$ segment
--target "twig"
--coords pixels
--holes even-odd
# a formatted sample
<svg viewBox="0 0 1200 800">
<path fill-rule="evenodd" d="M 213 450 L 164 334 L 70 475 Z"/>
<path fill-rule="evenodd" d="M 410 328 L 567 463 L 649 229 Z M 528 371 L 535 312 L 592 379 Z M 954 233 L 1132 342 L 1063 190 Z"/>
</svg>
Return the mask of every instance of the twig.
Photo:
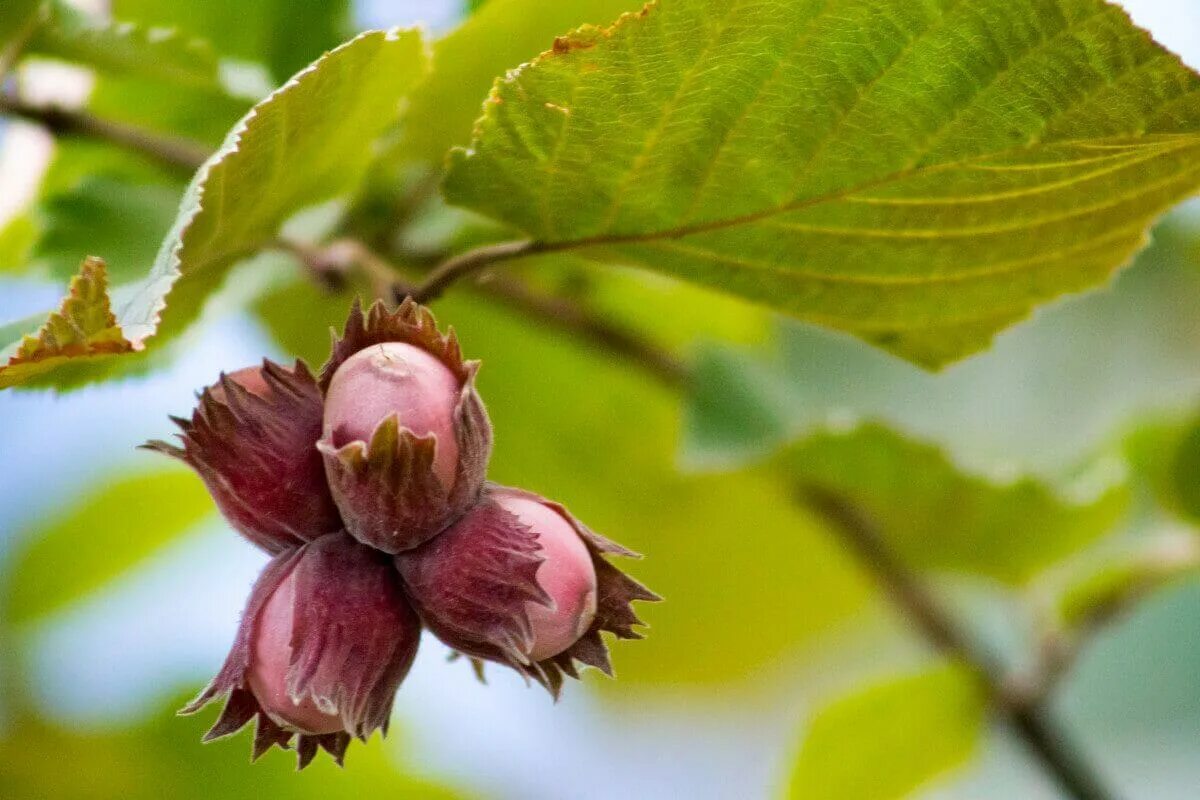
<svg viewBox="0 0 1200 800">
<path fill-rule="evenodd" d="M 1066 794 L 1075 800 L 1113 800 L 1114 796 L 1100 782 L 1098 777 L 1047 712 L 1043 693 L 1015 691 L 1002 666 L 993 655 L 978 645 L 885 543 L 874 522 L 855 504 L 836 492 L 810 485 L 800 487 L 801 500 L 823 518 L 845 548 L 880 585 L 896 606 L 904 611 L 907 618 L 936 649 L 974 668 L 984 682 L 996 710 L 1009 721 L 1033 754 L 1055 779 Z"/>
<path fill-rule="evenodd" d="M 458 279 L 465 277 L 501 262 L 541 252 L 542 246 L 530 240 L 517 240 L 481 246 L 446 260 L 432 271 L 413 291 L 412 296 L 417 302 L 426 303 L 439 297 L 446 288 Z"/>
<path fill-rule="evenodd" d="M 583 306 L 561 297 L 536 292 L 521 281 L 507 277 L 494 276 L 474 287 L 478 292 L 505 304 L 527 316 L 549 324 L 599 348 L 600 350 L 622 356 L 670 388 L 682 389 L 686 386 L 690 378 L 688 367 L 672 354 Z"/>
<path fill-rule="evenodd" d="M 567 333 L 606 352 L 622 357 L 671 388 L 681 388 L 690 377 L 686 365 L 669 352 L 582 306 L 563 298 L 538 292 L 513 277 L 491 276 L 488 280 L 477 283 L 471 288 L 476 292 L 516 310 L 525 316 Z M 350 269 L 357 268 L 367 276 L 376 297 L 395 304 L 409 296 L 418 297 L 421 290 L 402 279 L 398 269 L 362 242 L 352 239 L 342 239 L 320 248 L 281 238 L 274 246 L 296 256 L 316 279 L 330 288 L 338 288 Z"/>
<path fill-rule="evenodd" d="M 181 138 L 161 136 L 137 127 L 100 118 L 83 111 L 29 104 L 7 92 L 0 92 L 0 113 L 19 117 L 41 125 L 56 135 L 80 135 L 103 139 L 141 154 L 171 168 L 192 173 L 206 161 L 211 151 L 205 145 Z"/>
</svg>

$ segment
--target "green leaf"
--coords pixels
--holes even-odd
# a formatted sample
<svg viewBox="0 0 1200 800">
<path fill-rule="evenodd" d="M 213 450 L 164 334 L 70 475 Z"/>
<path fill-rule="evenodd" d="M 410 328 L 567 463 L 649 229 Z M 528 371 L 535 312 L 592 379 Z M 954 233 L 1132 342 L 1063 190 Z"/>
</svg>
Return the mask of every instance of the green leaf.
<svg viewBox="0 0 1200 800">
<path fill-rule="evenodd" d="M 185 35 L 176 30 L 154 29 L 122 22 L 112 22 L 90 16 L 61 1 L 49 3 L 47 17 L 29 44 L 29 52 L 81 63 L 90 67 L 119 74 L 133 74 L 183 86 L 213 89 L 219 87 L 219 63 L 215 53 L 206 41 Z"/>
<path fill-rule="evenodd" d="M 8 577 L 7 621 L 20 625 L 54 612 L 100 588 L 212 514 L 214 506 L 202 484 L 192 473 L 179 468 L 123 477 L 90 494 L 23 537 L 27 544 L 16 556 Z"/>
<path fill-rule="evenodd" d="M 124 336 L 111 308 L 105 264 L 102 260 L 89 257 L 83 261 L 79 274 L 71 280 L 68 293 L 59 310 L 44 317 L 39 315 L 23 323 L 0 327 L 1 342 L 7 345 L 0 352 L 0 390 L 29 381 L 73 360 L 105 358 L 133 351 L 134 345 Z M 30 325 L 39 325 L 33 334 L 27 333 Z"/>
<path fill-rule="evenodd" d="M 641 7 L 641 0 L 558 0 L 550 4 L 539 0 L 495 0 L 489 2 L 449 35 L 435 43 L 430 75 L 413 92 L 404 135 L 403 150 L 427 161 L 440 165 L 451 146 L 466 144 L 470 139 L 472 125 L 496 76 L 531 59 L 550 48 L 556 36 L 586 23 L 607 23 L 623 12 Z"/>
<path fill-rule="evenodd" d="M 898 800 L 961 766 L 975 756 L 982 733 L 986 706 L 985 695 L 976 677 L 964 667 L 949 664 L 882 683 L 845 697 L 822 709 L 809 726 L 791 778 L 787 796 L 792 800 Z"/>
<path fill-rule="evenodd" d="M 1062 590 L 1057 599 L 1058 620 L 1065 628 L 1086 633 L 1086 629 L 1109 622 L 1116 616 L 1131 609 L 1141 600 L 1184 579 L 1200 575 L 1200 542 L 1190 533 L 1166 535 L 1140 542 L 1137 548 L 1129 548 L 1100 566 L 1070 581 Z"/>
<path fill-rule="evenodd" d="M 29 256 L 38 237 L 38 226 L 30 213 L 24 212 L 11 218 L 0 230 L 0 274 L 23 272 L 29 261 Z M 5 340 L 0 336 L 0 342 Z"/>
<path fill-rule="evenodd" d="M 1179 440 L 1170 463 L 1171 484 L 1178 509 L 1185 517 L 1195 522 L 1200 522 L 1200 419 L 1192 421 Z"/>
<path fill-rule="evenodd" d="M 878 425 L 866 424 L 848 430 L 817 433 L 796 443 L 783 458 L 784 475 L 796 486 L 812 485 L 835 493 L 854 504 L 874 522 L 892 549 L 913 568 L 985 576 L 1009 584 L 1024 584 L 1041 569 L 1072 554 L 1110 532 L 1125 518 L 1130 502 L 1125 466 L 1104 457 L 1062 490 L 1030 477 L 990 477 L 968 473 L 951 462 L 941 450 Z"/>
<path fill-rule="evenodd" d="M 424 54 L 417 32 L 367 32 L 323 57 L 260 103 L 235 127 L 220 150 L 200 169 L 184 197 L 173 226 L 146 279 L 114 289 L 111 301 L 116 323 L 128 346 L 123 351 L 143 350 L 151 336 L 162 340 L 178 334 L 197 317 L 207 297 L 218 288 L 234 263 L 270 244 L 283 224 L 296 213 L 354 188 L 371 158 L 371 144 L 396 117 L 401 99 L 424 68 Z M 13 385 L 30 377 L 0 366 L 0 386 Z"/>
<path fill-rule="evenodd" d="M 159 243 L 171 227 L 180 192 L 172 186 L 133 183 L 109 178 L 86 178 L 75 190 L 50 196 L 39 205 L 38 214 L 41 219 L 42 233 L 33 249 L 32 259 L 52 276 L 60 279 L 70 277 L 80 260 L 90 252 L 103 253 L 111 280 L 116 283 L 133 280 L 145 273 L 145 265 L 153 261 Z"/>
<path fill-rule="evenodd" d="M 41 0 L 6 0 L 0 6 L 0 59 L 8 58 L 11 54 L 10 48 L 15 44 L 19 46 L 21 42 L 29 33 L 36 20 Z"/>
<path fill-rule="evenodd" d="M 554 50 L 497 82 L 469 149 L 454 152 L 444 191 L 451 202 L 494 216 L 551 248 L 665 272 L 725 290 L 858 337 L 925 366 L 937 366 L 984 348 L 998 330 L 1024 317 L 1039 303 L 1102 283 L 1142 245 L 1149 222 L 1200 186 L 1200 78 L 1131 24 L 1123 10 L 1102 0 L 927 0 L 822 0 L 743 2 L 724 0 L 664 0 L 607 28 L 587 27 L 557 41 Z"/>
<path fill-rule="evenodd" d="M 116 18 L 153 26 L 176 28 L 212 42 L 222 55 L 265 63 L 277 79 L 283 80 L 325 51 L 335 46 L 345 36 L 349 14 L 350 0 L 261 0 L 251 3 L 234 0 L 113 0 L 113 13 Z"/>
</svg>

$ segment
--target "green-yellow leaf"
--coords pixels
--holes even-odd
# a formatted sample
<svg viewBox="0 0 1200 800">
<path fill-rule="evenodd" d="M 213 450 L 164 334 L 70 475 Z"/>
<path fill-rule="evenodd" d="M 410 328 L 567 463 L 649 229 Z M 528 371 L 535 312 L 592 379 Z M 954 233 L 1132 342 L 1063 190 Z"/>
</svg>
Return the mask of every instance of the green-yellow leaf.
<svg viewBox="0 0 1200 800">
<path fill-rule="evenodd" d="M 53 612 L 99 588 L 191 528 L 213 512 L 213 505 L 200 480 L 184 469 L 170 469 L 122 478 L 83 498 L 44 525 L 26 533 L 26 546 L 17 554 L 9 572 L 6 617 L 10 623 L 21 624 Z"/>
<path fill-rule="evenodd" d="M 406 118 L 403 151 L 440 166 L 450 146 L 467 144 L 471 135 L 472 124 L 496 76 L 533 58 L 551 47 L 555 37 L 586 23 L 596 24 L 609 22 L 623 12 L 640 8 L 641 0 L 558 0 L 550 4 L 542 0 L 493 0 L 447 36 L 435 43 L 430 74 L 414 91 Z"/>
<path fill-rule="evenodd" d="M 586 27 L 557 41 L 554 50 L 496 83 L 469 149 L 454 152 L 445 188 L 449 200 L 505 221 L 548 247 L 666 272 L 729 291 L 820 324 L 849 332 L 922 365 L 937 366 L 985 347 L 995 333 L 1047 300 L 1102 283 L 1141 246 L 1153 218 L 1200 187 L 1200 78 L 1131 23 L 1123 10 L 1103 0 L 767 0 L 662 0 L 608 28 Z"/>
<path fill-rule="evenodd" d="M 27 47 L 30 52 L 78 62 L 90 67 L 119 74 L 133 74 L 184 86 L 213 89 L 219 87 L 219 66 L 217 57 L 208 43 L 201 39 L 187 36 L 174 29 L 151 28 L 122 22 L 112 22 L 92 17 L 61 1 L 48 3 L 46 18 Z"/>
<path fill-rule="evenodd" d="M 90 257 L 84 260 L 79 273 L 71 282 L 68 294 L 58 311 L 50 314 L 33 334 L 23 334 L 24 327 L 2 329 L 6 338 L 16 340 L 0 351 L 0 389 L 11 387 L 48 372 L 72 360 L 101 358 L 131 352 L 135 345 L 126 338 L 111 309 L 105 264 L 102 260 Z"/>
<path fill-rule="evenodd" d="M 416 31 L 367 32 L 321 58 L 255 107 L 230 133 L 224 145 L 201 167 L 185 195 L 177 217 L 146 278 L 118 288 L 103 297 L 123 335 L 122 352 L 144 349 L 151 336 L 161 340 L 179 333 L 197 317 L 207 297 L 219 287 L 234 263 L 270 244 L 282 225 L 297 212 L 353 189 L 371 159 L 373 142 L 397 116 L 401 99 L 424 70 L 424 51 Z M 31 375 L 0 366 L 0 387 L 23 382 Z"/>
<path fill-rule="evenodd" d="M 878 425 L 863 425 L 850 430 L 817 433 L 794 444 L 781 464 L 788 481 L 833 492 L 854 504 L 880 528 L 879 533 L 906 562 L 915 568 L 985 576 L 1010 584 L 1022 584 L 1041 570 L 1113 531 L 1126 515 L 1130 499 L 1126 473 L 1105 459 L 1062 490 L 1030 477 L 989 477 L 966 472 L 953 463 L 941 450 Z"/>
<path fill-rule="evenodd" d="M 838 700 L 821 710 L 809 726 L 786 795 L 791 800 L 900 800 L 972 759 L 983 729 L 986 698 L 975 676 L 964 667 L 948 664 L 870 687 Z"/>
<path fill-rule="evenodd" d="M 347 34 L 350 0 L 258 0 L 248 3 L 243 0 L 113 0 L 112 11 L 117 18 L 155 27 L 177 29 L 212 42 L 221 55 L 265 63 L 276 78 L 282 80 L 325 51 L 335 46 Z"/>
</svg>

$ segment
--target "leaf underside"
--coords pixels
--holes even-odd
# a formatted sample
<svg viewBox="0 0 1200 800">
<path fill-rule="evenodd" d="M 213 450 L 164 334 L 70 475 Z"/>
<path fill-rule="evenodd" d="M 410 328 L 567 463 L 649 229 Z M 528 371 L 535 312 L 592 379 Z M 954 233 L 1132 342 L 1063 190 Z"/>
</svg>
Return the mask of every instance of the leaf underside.
<svg viewBox="0 0 1200 800">
<path fill-rule="evenodd" d="M 1145 242 L 1145 230 L 1156 216 L 1200 187 L 1200 78 L 1131 23 L 1123 10 L 1102 0 L 772 0 L 662 0 L 604 30 L 589 26 L 556 41 L 553 50 L 496 83 L 469 149 L 454 151 L 445 187 L 448 200 L 505 221 L 549 246 L 603 261 L 637 265 L 719 288 L 846 332 L 931 368 L 986 347 L 995 333 L 1050 299 L 1100 284 Z"/>
<path fill-rule="evenodd" d="M 127 343 L 125 350 L 141 350 L 152 336 L 159 343 L 177 334 L 197 318 L 207 298 L 220 287 L 232 265 L 271 243 L 281 226 L 296 213 L 348 190 L 360 179 L 372 155 L 372 144 L 396 118 L 401 98 L 424 71 L 425 54 L 417 31 L 367 32 L 323 56 L 250 111 L 196 175 L 186 193 L 173 226 L 145 278 L 114 289 L 105 299 Z M 35 373 L 0 366 L 0 387 L 21 384 Z M 44 360 L 39 372 L 45 372 L 57 365 Z"/>
</svg>

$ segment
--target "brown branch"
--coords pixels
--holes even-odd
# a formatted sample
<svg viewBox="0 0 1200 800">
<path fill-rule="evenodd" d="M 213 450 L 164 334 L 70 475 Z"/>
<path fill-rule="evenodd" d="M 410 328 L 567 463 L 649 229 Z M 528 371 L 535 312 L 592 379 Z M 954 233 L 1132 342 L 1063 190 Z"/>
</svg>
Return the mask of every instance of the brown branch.
<svg viewBox="0 0 1200 800">
<path fill-rule="evenodd" d="M 690 378 L 688 367 L 674 355 L 589 309 L 558 296 L 537 292 L 521 281 L 507 277 L 495 276 L 475 286 L 478 292 L 509 306 L 526 316 L 548 324 L 566 332 L 604 352 L 618 355 L 633 363 L 669 388 L 678 389 L 685 388 Z"/>
<path fill-rule="evenodd" d="M 564 332 L 584 343 L 625 359 L 670 388 L 682 388 L 690 377 L 686 365 L 669 352 L 583 306 L 560 297 L 535 291 L 523 282 L 510 277 L 491 276 L 486 280 L 473 284 L 470 288 L 477 293 L 515 310 L 528 318 Z M 357 239 L 342 239 L 325 246 L 312 246 L 280 239 L 275 246 L 296 256 L 316 279 L 330 288 L 337 288 L 351 269 L 358 268 L 370 281 L 375 296 L 396 304 L 406 297 L 422 297 L 421 288 L 405 281 L 396 267 Z"/>
<path fill-rule="evenodd" d="M 450 258 L 434 269 L 413 291 L 411 297 L 419 303 L 427 303 L 439 297 L 447 287 L 459 279 L 473 274 L 501 262 L 537 253 L 542 249 L 540 245 L 530 240 L 517 240 L 484 245 Z"/>
<path fill-rule="evenodd" d="M 1103 786 L 1086 761 L 1072 746 L 1067 736 L 1047 713 L 1045 694 L 1019 691 L 1008 679 L 1004 668 L 993 655 L 977 643 L 887 545 L 875 522 L 854 503 L 837 492 L 811 485 L 800 486 L 801 501 L 822 517 L 831 531 L 862 568 L 872 576 L 892 601 L 935 649 L 970 666 L 980 675 L 991 698 L 993 707 L 1004 717 L 1066 794 L 1075 800 L 1113 800 L 1114 796 Z"/>
<path fill-rule="evenodd" d="M 190 140 L 159 135 L 140 128 L 101 118 L 82 111 L 30 104 L 10 93 L 0 93 L 0 114 L 15 116 L 39 124 L 55 135 L 78 135 L 106 140 L 154 160 L 167 167 L 191 174 L 206 161 L 211 151 L 207 146 Z"/>
</svg>

